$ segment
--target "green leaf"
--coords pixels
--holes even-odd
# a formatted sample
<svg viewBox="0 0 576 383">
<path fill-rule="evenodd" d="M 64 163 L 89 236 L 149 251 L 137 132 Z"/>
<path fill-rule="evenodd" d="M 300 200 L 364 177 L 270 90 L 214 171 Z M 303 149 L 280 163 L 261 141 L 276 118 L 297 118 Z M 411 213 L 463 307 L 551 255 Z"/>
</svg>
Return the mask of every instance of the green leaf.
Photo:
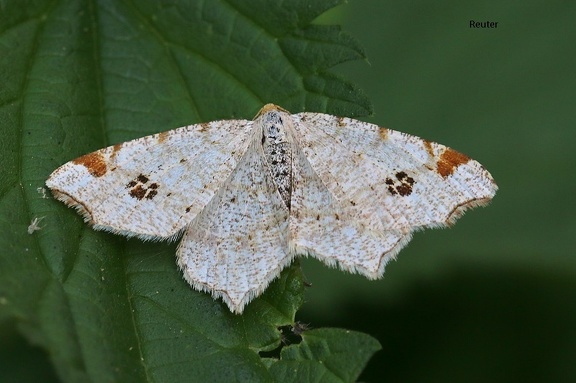
<svg viewBox="0 0 576 383">
<path fill-rule="evenodd" d="M 0 322 L 13 322 L 26 338 L 47 351 L 58 375 L 64 382 L 107 381 L 135 382 L 148 381 L 270 381 L 273 377 L 258 352 L 274 350 L 282 341 L 278 327 L 293 323 L 296 311 L 302 302 L 302 279 L 298 263 L 285 270 L 264 295 L 249 305 L 242 316 L 232 315 L 221 302 L 188 287 L 175 265 L 175 244 L 142 242 L 95 231 L 83 223 L 78 214 L 53 199 L 43 183 L 56 167 L 81 155 L 112 144 L 193 123 L 233 117 L 251 118 L 264 103 L 272 102 L 294 112 L 306 110 L 353 116 L 370 113 L 370 103 L 359 89 L 328 71 L 335 64 L 364 57 L 360 46 L 336 27 L 310 25 L 311 20 L 341 1 L 323 0 L 311 5 L 303 1 L 104 1 L 34 1 L 23 6 L 18 0 L 0 2 L 0 234 Z M 27 228 L 33 219 L 43 217 L 40 230 L 29 234 Z"/>
<path fill-rule="evenodd" d="M 302 382 L 306 381 L 327 383 L 332 382 L 350 382 L 355 381 L 373 353 L 381 348 L 379 343 L 371 337 L 361 333 L 339 329 L 330 329 L 326 328 L 307 331 L 302 334 L 302 340 L 300 344 L 286 347 L 281 351 L 281 360 L 269 360 L 270 371 L 277 381 L 286 382 Z"/>
</svg>

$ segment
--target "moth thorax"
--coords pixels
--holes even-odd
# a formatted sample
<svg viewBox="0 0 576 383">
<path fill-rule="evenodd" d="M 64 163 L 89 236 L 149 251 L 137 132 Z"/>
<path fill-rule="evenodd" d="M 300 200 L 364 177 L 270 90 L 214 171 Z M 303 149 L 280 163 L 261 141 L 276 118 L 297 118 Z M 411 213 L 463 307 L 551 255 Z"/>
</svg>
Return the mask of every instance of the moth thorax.
<svg viewBox="0 0 576 383">
<path fill-rule="evenodd" d="M 278 113 L 269 113 L 264 120 L 264 125 L 262 141 L 263 149 L 272 177 L 286 206 L 290 208 L 292 177 L 292 154 L 291 145 L 287 138 L 287 134 L 281 118 Z"/>
</svg>

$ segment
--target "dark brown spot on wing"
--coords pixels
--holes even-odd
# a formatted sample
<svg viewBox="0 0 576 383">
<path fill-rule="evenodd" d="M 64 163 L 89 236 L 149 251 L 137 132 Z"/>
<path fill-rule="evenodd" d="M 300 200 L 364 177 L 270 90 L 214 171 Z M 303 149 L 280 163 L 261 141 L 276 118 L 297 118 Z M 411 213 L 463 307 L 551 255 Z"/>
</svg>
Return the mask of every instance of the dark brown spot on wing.
<svg viewBox="0 0 576 383">
<path fill-rule="evenodd" d="M 95 177 L 100 177 L 106 174 L 107 170 L 106 163 L 103 156 L 101 152 L 97 151 L 83 156 L 73 160 L 73 163 L 85 166 L 89 173 Z"/>
<path fill-rule="evenodd" d="M 143 185 L 138 185 L 136 186 L 130 190 L 129 194 L 130 196 L 139 200 L 142 200 L 146 195 L 146 189 L 141 186 Z"/>
<path fill-rule="evenodd" d="M 457 167 L 470 161 L 469 157 L 452 149 L 448 148 L 442 154 L 437 162 L 437 171 L 442 177 L 446 178 L 454 172 Z"/>
<path fill-rule="evenodd" d="M 130 181 L 125 187 L 131 190 L 128 192 L 130 196 L 139 200 L 145 199 L 151 200 L 158 194 L 158 190 L 160 186 L 157 182 L 153 182 L 147 185 L 149 178 L 143 174 L 139 174 L 135 179 Z"/>
<path fill-rule="evenodd" d="M 156 190 L 149 190 L 145 196 L 145 198 L 150 200 L 154 198 L 158 193 Z"/>
<path fill-rule="evenodd" d="M 406 172 L 400 171 L 395 174 L 396 180 L 390 178 L 386 178 L 385 183 L 389 192 L 393 195 L 408 196 L 412 193 L 414 185 L 416 181 L 412 177 L 408 176 Z"/>
</svg>

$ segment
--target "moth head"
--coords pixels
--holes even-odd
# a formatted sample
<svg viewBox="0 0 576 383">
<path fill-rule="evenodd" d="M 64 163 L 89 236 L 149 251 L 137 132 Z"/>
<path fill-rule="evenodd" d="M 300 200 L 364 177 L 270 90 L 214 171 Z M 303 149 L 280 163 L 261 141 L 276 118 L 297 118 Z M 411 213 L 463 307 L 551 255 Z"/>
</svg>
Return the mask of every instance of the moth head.
<svg viewBox="0 0 576 383">
<path fill-rule="evenodd" d="M 291 119 L 287 111 L 272 104 L 268 104 L 262 108 L 256 117 L 257 122 L 260 122 L 262 129 L 262 143 L 267 142 L 270 144 L 279 144 L 288 141 L 287 124 L 291 124 Z"/>
</svg>

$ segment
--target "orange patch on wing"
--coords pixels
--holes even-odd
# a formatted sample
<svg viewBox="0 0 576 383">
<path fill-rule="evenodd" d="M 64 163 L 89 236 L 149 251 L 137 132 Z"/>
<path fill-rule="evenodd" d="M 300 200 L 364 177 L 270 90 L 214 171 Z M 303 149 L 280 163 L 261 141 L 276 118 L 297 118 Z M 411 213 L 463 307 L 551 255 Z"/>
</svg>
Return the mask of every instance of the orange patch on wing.
<svg viewBox="0 0 576 383">
<path fill-rule="evenodd" d="M 110 156 L 110 160 L 113 161 L 115 158 L 117 153 L 119 152 L 123 145 L 123 143 L 118 143 L 120 144 L 116 144 L 111 148 L 113 148 L 112 152 Z"/>
<path fill-rule="evenodd" d="M 379 127 L 378 133 L 382 140 L 387 140 L 388 138 L 388 129 L 383 127 Z"/>
<path fill-rule="evenodd" d="M 432 144 L 431 142 L 427 140 L 423 140 L 425 149 L 430 156 L 433 157 L 434 157 L 434 154 Z"/>
<path fill-rule="evenodd" d="M 72 161 L 73 163 L 85 166 L 90 174 L 96 177 L 100 177 L 106 174 L 107 170 L 106 163 L 102 154 L 98 151 L 80 157 Z"/>
<path fill-rule="evenodd" d="M 437 162 L 437 171 L 441 176 L 445 178 L 452 174 L 457 167 L 470 161 L 469 157 L 452 149 L 448 148 L 442 154 Z"/>
<path fill-rule="evenodd" d="M 158 134 L 158 143 L 163 143 L 169 134 L 169 132 L 162 132 Z"/>
</svg>

